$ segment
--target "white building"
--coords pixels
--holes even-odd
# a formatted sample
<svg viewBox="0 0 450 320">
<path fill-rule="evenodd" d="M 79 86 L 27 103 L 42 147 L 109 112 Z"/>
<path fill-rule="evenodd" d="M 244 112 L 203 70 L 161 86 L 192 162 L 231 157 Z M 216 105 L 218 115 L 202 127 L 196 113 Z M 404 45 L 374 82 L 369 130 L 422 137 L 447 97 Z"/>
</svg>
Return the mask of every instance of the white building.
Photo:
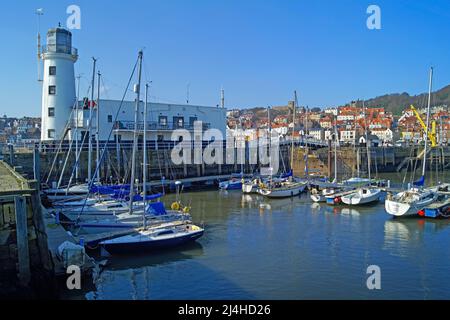
<svg viewBox="0 0 450 320">
<path fill-rule="evenodd" d="M 78 58 L 77 50 L 72 47 L 72 34 L 68 30 L 61 28 L 55 28 L 49 30 L 47 34 L 47 45 L 42 48 L 43 72 L 42 95 L 42 108 L 41 113 L 42 117 L 41 132 L 41 141 L 59 140 L 63 135 L 70 116 L 71 111 L 76 102 L 74 68 L 74 64 Z"/>
<path fill-rule="evenodd" d="M 331 114 L 335 116 L 339 115 L 338 114 L 338 109 L 336 108 L 326 108 L 324 111 L 325 114 Z"/>
<path fill-rule="evenodd" d="M 388 128 L 386 129 L 371 130 L 371 134 L 377 136 L 380 141 L 385 144 L 394 142 L 393 141 L 393 133 L 391 129 Z"/>
<path fill-rule="evenodd" d="M 226 140 L 226 109 L 217 107 L 155 103 L 148 103 L 147 128 L 147 139 L 151 141 L 171 141 L 173 131 L 179 129 L 187 130 L 191 135 L 191 139 L 198 138 L 193 136 L 194 128 L 194 124 L 197 123 L 203 131 L 211 129 L 215 129 L 219 130 L 222 136 L 222 140 Z M 110 135 L 110 141 L 115 141 L 117 135 L 118 141 L 132 141 L 134 133 L 135 101 L 124 101 L 120 110 L 119 109 L 121 101 L 116 100 L 100 100 L 99 106 L 99 140 L 106 141 Z M 89 120 L 89 109 L 83 109 L 79 111 L 78 129 L 79 133 L 79 139 L 83 141 L 83 136 L 87 131 Z M 143 131 L 143 117 L 144 103 L 141 101 L 138 123 L 138 129 Z M 96 109 L 94 107 L 91 131 L 93 135 L 96 131 Z"/>
<path fill-rule="evenodd" d="M 341 114 L 337 116 L 337 121 L 353 121 L 355 119 L 354 115 L 348 114 Z"/>
<path fill-rule="evenodd" d="M 340 133 L 340 141 L 343 142 L 354 144 L 355 143 L 356 135 L 356 130 L 341 130 Z"/>
<path fill-rule="evenodd" d="M 321 128 L 317 129 L 313 129 L 309 130 L 309 134 L 313 139 L 321 141 L 325 140 L 325 131 Z"/>
<path fill-rule="evenodd" d="M 66 126 L 71 129 L 64 139 L 71 139 L 76 131 L 78 140 L 83 141 L 86 134 L 90 131 L 92 136 L 96 136 L 97 108 L 99 112 L 99 141 L 132 140 L 133 136 L 135 113 L 135 101 L 124 101 L 121 107 L 121 101 L 111 100 L 100 100 L 97 106 L 93 108 L 91 121 L 89 121 L 90 113 L 89 106 L 84 106 L 82 101 L 76 103 L 74 65 L 78 58 L 77 50 L 72 47 L 72 34 L 62 27 L 48 30 L 47 37 L 47 45 L 43 49 L 42 58 L 44 62 L 44 74 L 43 81 L 41 141 L 50 141 L 59 140 L 64 136 Z M 173 130 L 182 129 L 190 133 L 194 132 L 194 123 L 200 126 L 203 132 L 208 129 L 217 129 L 223 137 L 216 137 L 226 140 L 226 109 L 222 107 L 214 107 L 178 104 L 149 103 L 147 119 L 148 140 L 155 141 L 171 141 Z M 138 123 L 138 129 L 143 131 L 143 117 L 144 103 L 141 101 Z M 198 139 L 191 134 L 191 139 Z"/>
</svg>

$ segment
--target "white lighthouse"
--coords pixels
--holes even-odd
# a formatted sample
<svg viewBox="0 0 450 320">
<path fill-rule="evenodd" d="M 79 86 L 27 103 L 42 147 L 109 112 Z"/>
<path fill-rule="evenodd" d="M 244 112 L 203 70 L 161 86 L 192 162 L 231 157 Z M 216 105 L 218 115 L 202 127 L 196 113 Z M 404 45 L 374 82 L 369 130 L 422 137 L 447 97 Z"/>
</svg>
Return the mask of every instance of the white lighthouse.
<svg viewBox="0 0 450 320">
<path fill-rule="evenodd" d="M 72 47 L 72 36 L 71 32 L 63 28 L 60 27 L 51 29 L 47 33 L 47 44 L 42 49 L 42 53 L 41 57 L 44 62 L 42 90 L 42 110 L 41 141 L 48 141 L 61 140 L 66 132 L 65 131 L 69 118 L 77 100 L 75 87 L 74 64 L 78 58 L 77 50 Z M 64 139 L 70 139 L 67 133 Z"/>
</svg>

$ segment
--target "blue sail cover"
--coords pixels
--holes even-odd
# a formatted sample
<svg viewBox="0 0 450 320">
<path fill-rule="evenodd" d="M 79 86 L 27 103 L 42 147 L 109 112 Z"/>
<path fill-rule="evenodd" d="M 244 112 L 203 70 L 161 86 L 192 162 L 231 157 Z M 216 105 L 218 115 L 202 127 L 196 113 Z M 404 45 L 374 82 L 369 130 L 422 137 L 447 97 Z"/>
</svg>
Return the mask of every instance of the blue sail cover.
<svg viewBox="0 0 450 320">
<path fill-rule="evenodd" d="M 281 177 L 283 178 L 287 178 L 293 176 L 293 172 L 291 169 L 290 171 L 284 174 L 283 173 Z"/>
<path fill-rule="evenodd" d="M 423 176 L 421 176 L 421 178 L 413 183 L 414 186 L 424 186 L 425 182 L 425 177 Z"/>
<path fill-rule="evenodd" d="M 150 201 L 158 199 L 162 197 L 163 195 L 160 193 L 152 195 L 147 195 L 145 200 L 148 201 Z M 135 195 L 133 199 L 135 201 L 143 201 L 144 199 L 141 195 L 137 194 L 139 195 Z"/>
<path fill-rule="evenodd" d="M 165 215 L 167 214 L 164 204 L 161 202 L 155 202 L 149 204 L 146 209 L 146 213 L 158 216 Z"/>
<path fill-rule="evenodd" d="M 130 185 L 119 185 L 101 186 L 97 186 L 95 185 L 90 188 L 90 193 L 97 193 L 105 195 L 113 195 L 121 191 L 125 191 L 128 193 L 129 193 L 130 187 Z"/>
</svg>

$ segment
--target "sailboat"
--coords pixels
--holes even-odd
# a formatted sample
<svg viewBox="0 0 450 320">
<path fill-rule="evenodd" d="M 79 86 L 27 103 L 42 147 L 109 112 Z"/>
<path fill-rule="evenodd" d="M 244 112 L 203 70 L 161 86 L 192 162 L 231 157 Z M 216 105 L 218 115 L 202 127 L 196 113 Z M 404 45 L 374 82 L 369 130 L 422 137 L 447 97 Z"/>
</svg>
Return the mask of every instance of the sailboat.
<svg viewBox="0 0 450 320">
<path fill-rule="evenodd" d="M 422 175 L 420 179 L 414 183 L 414 186 L 408 190 L 390 196 L 389 194 L 385 202 L 385 210 L 391 215 L 395 217 L 401 217 L 413 215 L 417 215 L 419 211 L 436 201 L 437 197 L 437 187 L 433 188 L 424 188 L 425 180 L 426 166 L 428 142 L 428 136 L 430 113 L 433 70 L 433 69 L 431 67 L 429 77 L 429 86 L 427 112 L 427 122 L 426 131 L 424 135 L 425 142 L 424 145 Z"/>
<path fill-rule="evenodd" d="M 155 202 L 149 203 L 149 201 L 159 200 L 163 194 L 147 195 L 147 172 L 143 169 L 143 190 L 142 194 L 136 194 L 137 189 L 134 184 L 134 176 L 136 165 L 137 134 L 139 107 L 139 95 L 136 101 L 134 138 L 133 149 L 133 158 L 131 174 L 131 181 L 130 185 L 107 186 L 93 186 L 94 179 L 98 177 L 98 173 L 100 162 L 100 155 L 98 158 L 95 175 L 91 178 L 90 192 L 97 194 L 104 195 L 104 198 L 89 198 L 87 194 L 81 206 L 79 202 L 63 203 L 61 206 L 62 215 L 77 233 L 81 232 L 86 233 L 103 232 L 121 229 L 128 229 L 140 227 L 146 224 L 153 224 L 170 221 L 190 221 L 189 208 L 183 206 L 179 203 L 172 205 L 172 210 L 166 210 L 162 202 Z M 144 168 L 147 168 L 147 159 L 146 144 L 144 144 Z M 147 113 L 147 95 L 145 108 Z M 146 130 L 144 130 L 144 137 L 146 140 Z M 59 215 L 59 209 L 57 213 Z"/>
<path fill-rule="evenodd" d="M 335 140 L 334 147 L 334 179 L 331 184 L 327 186 L 322 190 L 320 191 L 316 189 L 311 189 L 311 197 L 312 201 L 317 203 L 322 202 L 327 202 L 327 198 L 332 198 L 336 194 L 343 189 L 342 185 L 337 184 L 338 179 L 337 156 L 337 149 L 338 141 L 337 126 L 335 123 L 333 136 Z M 333 204 L 334 204 L 334 199 L 332 200 Z"/>
<path fill-rule="evenodd" d="M 219 185 L 219 189 L 228 191 L 233 190 L 241 190 L 244 182 L 244 167 L 245 159 L 244 155 L 245 147 L 245 142 L 243 146 L 242 144 L 242 140 L 243 136 L 242 135 L 243 132 L 242 127 L 243 129 L 242 123 L 240 123 L 241 131 L 240 140 L 239 142 L 240 146 L 239 148 L 240 152 L 241 168 L 241 172 L 237 174 L 232 174 L 231 179 L 224 181 L 220 182 Z M 238 147 L 238 142 L 236 139 L 236 147 Z"/>
<path fill-rule="evenodd" d="M 243 183 L 242 186 L 242 192 L 245 194 L 253 194 L 258 193 L 258 190 L 260 186 L 263 182 L 262 178 L 256 177 L 258 178 L 254 178 L 249 181 Z"/>
<path fill-rule="evenodd" d="M 240 174 L 233 174 L 230 180 L 220 182 L 219 185 L 219 189 L 222 190 L 230 191 L 231 190 L 238 190 L 242 189 L 243 182 L 242 173 Z"/>
<path fill-rule="evenodd" d="M 163 226 L 147 226 L 146 212 L 144 210 L 142 217 L 143 228 L 137 230 L 133 233 L 128 235 L 106 240 L 100 242 L 100 246 L 110 253 L 129 253 L 140 252 L 155 249 L 175 246 L 194 241 L 203 235 L 204 229 L 197 226 L 188 221 L 174 221 Z M 130 216 L 133 212 L 134 184 L 135 155 L 137 147 L 137 117 L 139 112 L 141 75 L 143 52 L 139 51 L 139 63 L 138 84 L 135 88 L 136 93 L 135 130 L 133 149 L 133 157 L 131 177 L 130 200 Z M 146 94 L 144 116 L 144 149 L 143 202 L 146 206 L 147 180 L 146 174 L 147 168 L 147 161 L 146 148 L 147 142 L 146 138 L 147 126 L 147 110 L 148 86 L 146 86 Z M 178 209 L 174 204 L 173 209 Z"/>
<path fill-rule="evenodd" d="M 108 240 L 100 241 L 100 246 L 110 254 L 127 254 L 140 253 L 148 251 L 178 246 L 195 241 L 204 235 L 204 229 L 191 223 L 183 223 L 176 226 L 172 225 L 156 228 L 149 228 L 142 230 L 140 230 L 132 234 Z"/>
<path fill-rule="evenodd" d="M 362 205 L 374 203 L 379 201 L 381 196 L 381 189 L 371 187 L 371 163 L 370 142 L 368 138 L 367 122 L 365 120 L 365 125 L 366 147 L 367 155 L 368 177 L 368 186 L 361 187 L 356 189 L 355 192 L 342 196 L 341 199 L 342 202 L 347 205 Z M 364 119 L 366 119 L 366 113 L 365 104 L 363 100 L 363 105 Z"/>
<path fill-rule="evenodd" d="M 270 198 L 281 198 L 297 196 L 305 190 L 307 186 L 307 182 L 296 182 L 292 174 L 286 181 L 273 181 L 271 176 L 270 180 L 267 185 L 262 185 L 260 189 L 259 188 L 259 193 L 264 196 Z M 290 165 L 291 169 L 291 175 L 293 169 L 294 159 L 293 155 L 294 149 L 294 143 L 295 121 L 297 102 L 297 94 L 295 90 L 294 95 L 293 118 L 292 140 L 291 149 L 291 161 Z M 270 117 L 269 120 L 270 123 Z"/>
</svg>

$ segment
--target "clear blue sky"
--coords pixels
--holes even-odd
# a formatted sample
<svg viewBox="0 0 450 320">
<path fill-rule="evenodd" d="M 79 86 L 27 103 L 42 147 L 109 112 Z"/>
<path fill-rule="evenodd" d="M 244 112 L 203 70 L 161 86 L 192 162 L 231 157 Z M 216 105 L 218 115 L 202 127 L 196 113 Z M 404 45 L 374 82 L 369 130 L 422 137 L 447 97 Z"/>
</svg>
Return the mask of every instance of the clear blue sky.
<svg viewBox="0 0 450 320">
<path fill-rule="evenodd" d="M 74 46 L 78 48 L 80 56 L 75 73 L 83 73 L 82 92 L 87 89 L 91 71 L 91 56 L 97 57 L 105 82 L 104 97 L 120 99 L 139 49 L 145 47 L 145 67 L 144 80 L 152 81 L 152 101 L 181 102 L 186 100 L 186 87 L 190 82 L 190 103 L 204 105 L 215 105 L 219 103 L 221 85 L 225 89 L 227 107 L 247 107 L 285 104 L 292 97 L 294 89 L 298 91 L 300 105 L 319 106 L 339 105 L 358 98 L 369 98 L 386 93 L 403 92 L 414 94 L 427 91 L 427 71 L 431 64 L 435 66 L 435 89 L 450 84 L 450 1 L 376 0 L 305 1 L 235 0 L 86 1 L 82 0 L 60 1 L 8 1 L 1 5 L 0 35 L 2 40 L 0 66 L 0 113 L 11 116 L 40 115 L 41 93 L 37 82 L 36 49 L 37 20 L 34 11 L 41 7 L 45 9 L 41 29 L 42 33 L 59 22 L 65 26 L 67 5 L 79 4 L 82 14 L 82 30 L 73 30 Z M 382 15 L 382 29 L 373 31 L 366 29 L 366 9 L 371 4 L 380 5 Z"/>
</svg>

